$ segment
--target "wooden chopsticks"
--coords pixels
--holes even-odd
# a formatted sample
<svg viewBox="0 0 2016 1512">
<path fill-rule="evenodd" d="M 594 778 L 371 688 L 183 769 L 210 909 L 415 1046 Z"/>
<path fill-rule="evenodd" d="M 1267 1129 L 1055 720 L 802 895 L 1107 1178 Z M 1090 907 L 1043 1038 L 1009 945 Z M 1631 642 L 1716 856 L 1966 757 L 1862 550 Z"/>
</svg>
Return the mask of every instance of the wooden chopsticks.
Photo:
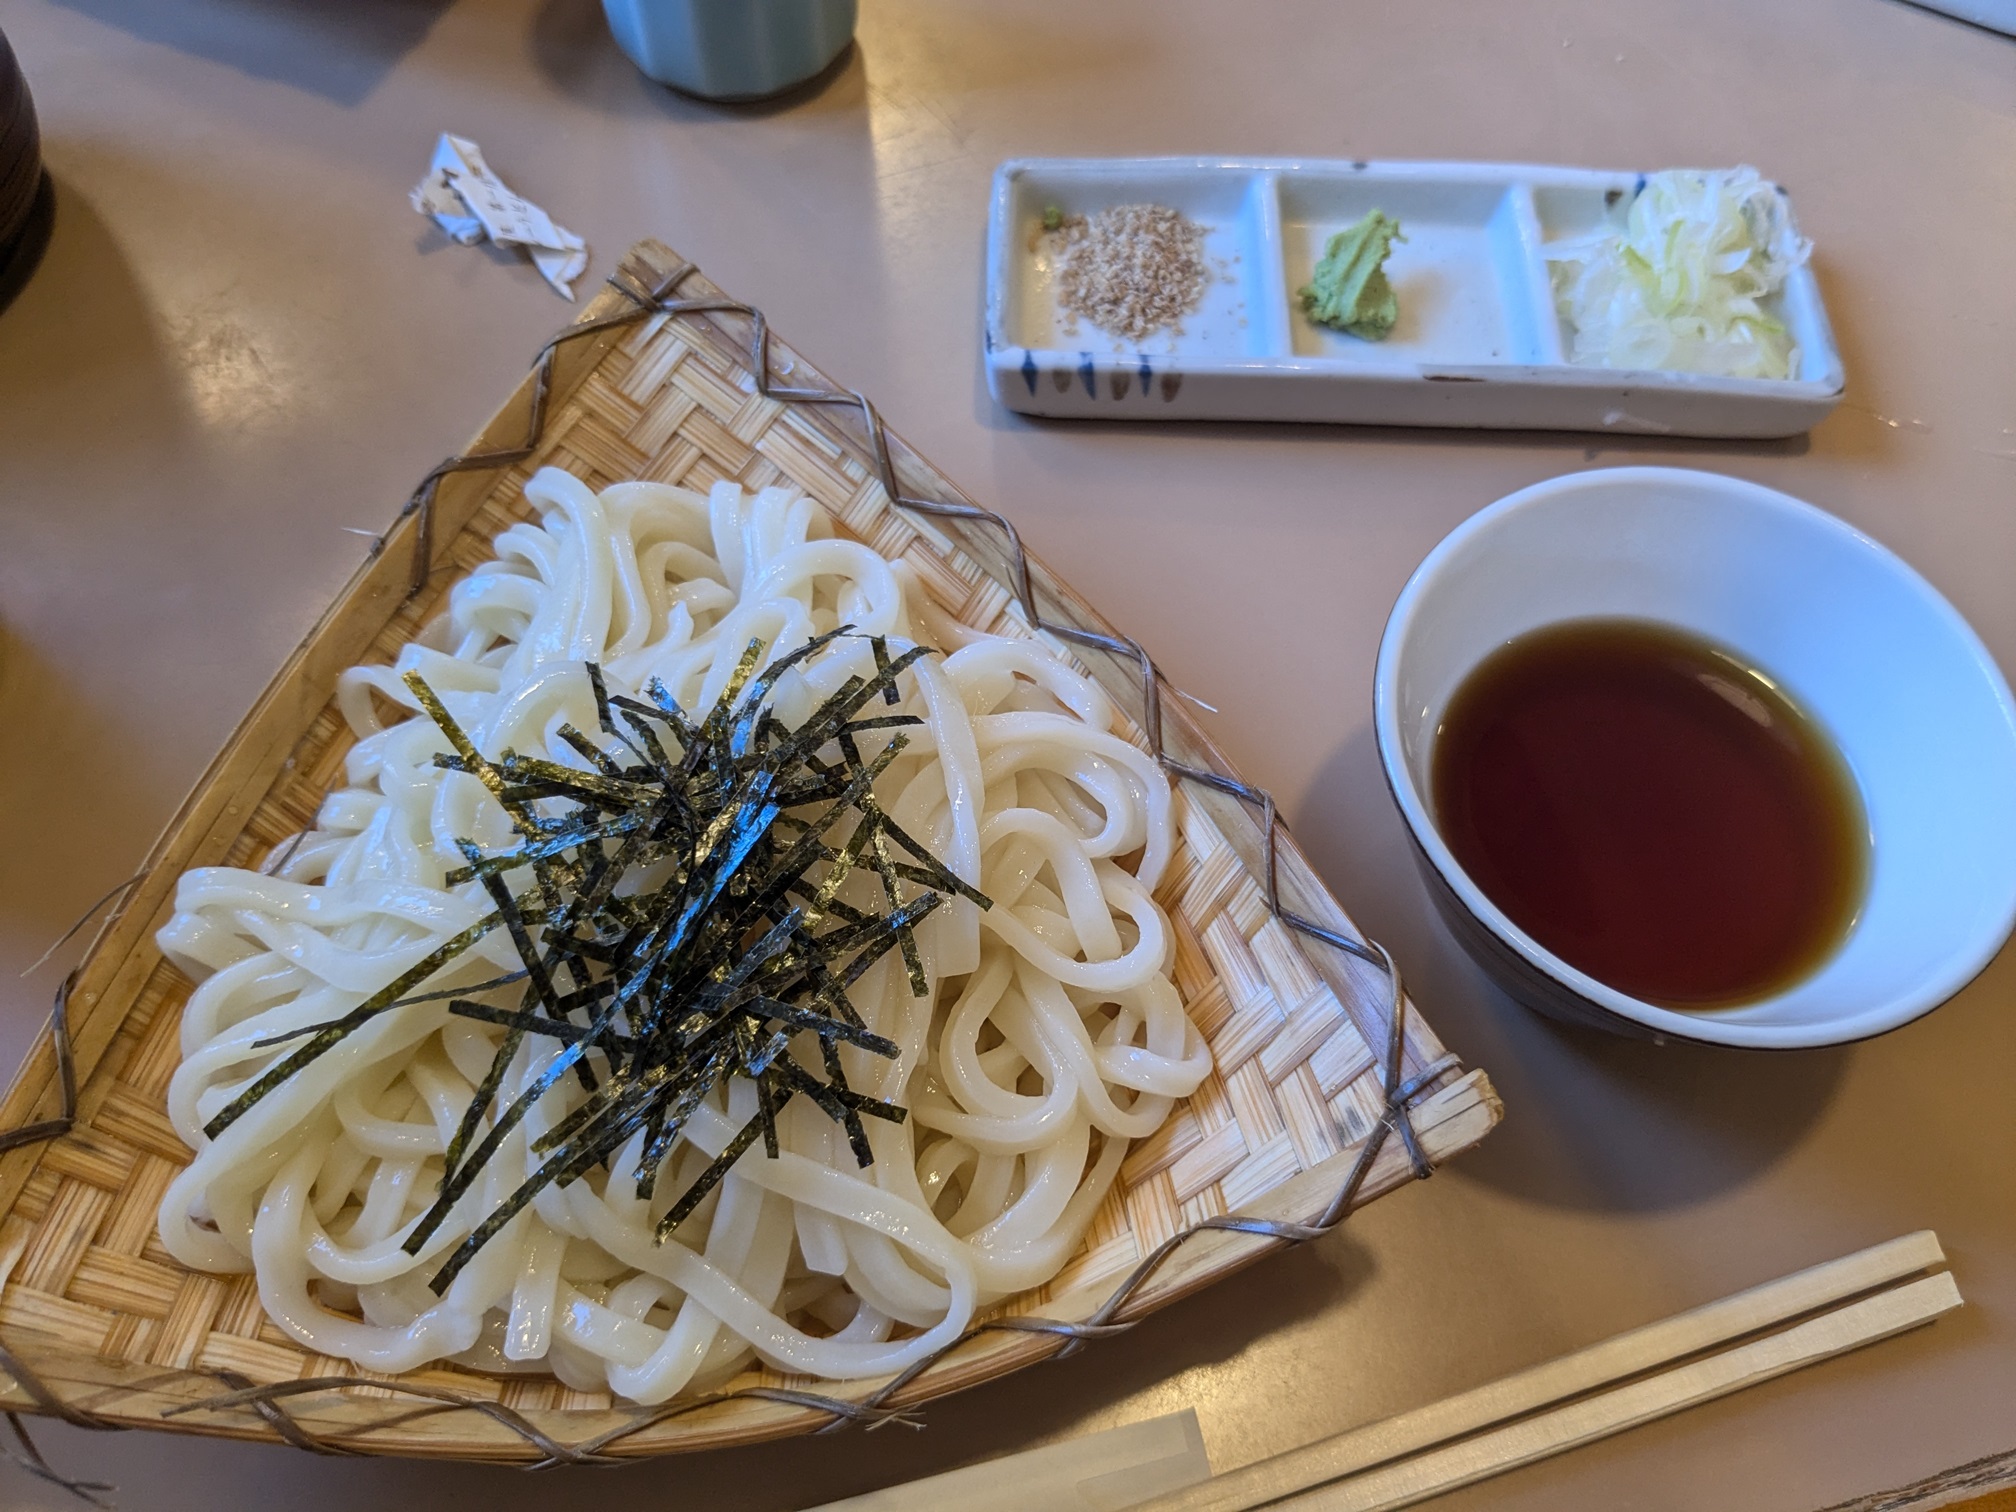
<svg viewBox="0 0 2016 1512">
<path fill-rule="evenodd" d="M 1274 1505 L 1296 1512 L 1386 1512 L 1683 1409 L 1923 1324 L 1962 1304 L 1950 1274 L 1921 1274 L 1945 1263 L 1935 1234 L 1923 1230 L 1722 1299 L 1450 1398 L 1232 1471 L 1137 1507 L 1134 1512 L 1241 1512 Z"/>
</svg>

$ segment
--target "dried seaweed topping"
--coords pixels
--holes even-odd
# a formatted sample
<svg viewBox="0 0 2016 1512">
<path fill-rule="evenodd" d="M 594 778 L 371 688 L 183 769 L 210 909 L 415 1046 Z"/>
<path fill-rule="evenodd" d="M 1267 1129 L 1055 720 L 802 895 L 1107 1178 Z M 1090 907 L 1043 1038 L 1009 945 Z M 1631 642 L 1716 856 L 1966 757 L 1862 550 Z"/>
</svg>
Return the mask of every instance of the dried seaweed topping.
<svg viewBox="0 0 2016 1512">
<path fill-rule="evenodd" d="M 755 1084 L 757 1111 L 664 1213 L 655 1236 L 664 1241 L 758 1139 L 776 1157 L 779 1115 L 800 1094 L 841 1126 L 860 1165 L 873 1162 L 863 1118 L 902 1122 L 905 1109 L 850 1087 L 839 1051 L 844 1044 L 893 1058 L 899 1047 L 863 1024 L 845 991 L 893 949 L 917 997 L 929 991 L 915 928 L 951 895 L 991 906 L 880 808 L 873 783 L 904 749 L 916 715 L 863 715 L 870 703 L 899 704 L 898 681 L 929 649 L 892 652 L 881 637 L 870 638 L 874 675 L 850 677 L 794 728 L 772 706 L 778 680 L 853 628 L 842 626 L 761 667 L 765 643 L 752 640 L 714 708 L 696 720 L 655 680 L 643 700 L 609 694 L 599 666 L 587 665 L 602 742 L 568 726 L 560 732 L 584 768 L 516 754 L 485 758 L 417 672 L 404 679 L 451 747 L 436 765 L 477 777 L 504 808 L 518 842 L 498 854 L 461 841 L 466 864 L 448 873 L 449 885 L 479 881 L 493 910 L 344 1017 L 283 1036 L 306 1041 L 266 1072 L 205 1127 L 213 1138 L 269 1092 L 377 1014 L 448 997 L 450 1013 L 501 1026 L 506 1032 L 449 1145 L 438 1195 L 404 1242 L 416 1254 L 473 1188 L 500 1147 L 564 1077 L 580 1081 L 582 1101 L 529 1145 L 540 1164 L 452 1252 L 430 1283 L 437 1293 L 542 1190 L 605 1168 L 645 1200 L 697 1109 L 734 1077 Z M 481 938 L 500 929 L 512 940 L 523 969 L 473 987 L 408 996 Z M 515 1099 L 500 1096 L 507 1070 L 528 1035 L 551 1038 L 560 1048 Z M 877 879 L 881 910 L 846 904 L 838 893 L 862 869 Z M 523 981 L 518 1007 L 496 1007 L 470 994 Z M 891 730 L 878 753 L 863 754 L 860 735 Z M 616 1166 L 633 1141 L 639 1151 L 627 1171 Z"/>
</svg>

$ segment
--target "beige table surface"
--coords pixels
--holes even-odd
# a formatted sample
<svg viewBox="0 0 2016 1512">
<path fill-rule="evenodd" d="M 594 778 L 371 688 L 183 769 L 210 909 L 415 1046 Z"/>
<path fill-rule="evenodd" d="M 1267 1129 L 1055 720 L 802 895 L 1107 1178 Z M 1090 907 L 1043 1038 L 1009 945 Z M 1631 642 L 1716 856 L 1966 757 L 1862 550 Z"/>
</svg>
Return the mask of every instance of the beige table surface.
<svg viewBox="0 0 2016 1512">
<path fill-rule="evenodd" d="M 0 12 L 37 95 L 62 211 L 46 266 L 0 324 L 0 1055 L 11 1066 L 42 1019 L 60 965 L 15 979 L 86 903 L 130 871 L 173 806 L 352 566 L 414 480 L 485 417 L 568 310 L 522 263 L 448 245 L 405 205 L 438 130 L 474 135 L 503 175 L 590 239 L 598 278 L 632 239 L 661 235 L 750 301 L 976 495 L 1015 515 L 1035 547 L 1220 713 L 1213 727 L 1249 775 L 1269 785 L 1344 903 L 1395 950 L 1448 1042 L 1496 1077 L 1509 1113 L 1484 1148 L 1312 1249 L 1279 1257 L 1089 1353 L 936 1406 L 926 1433 L 851 1434 L 615 1471 L 546 1474 L 359 1461 L 160 1436 L 44 1432 L 52 1456 L 120 1483 L 124 1508 L 789 1508 L 1191 1404 L 1221 1468 L 1429 1399 L 1756 1281 L 1922 1225 L 1943 1235 L 1972 1307 L 1932 1329 L 1450 1498 L 1451 1510 L 1800 1512 L 2016 1443 L 2016 961 L 2009 955 L 1932 1019 L 1857 1048 L 1774 1058 L 1642 1047 L 1543 1026 L 1492 992 L 1433 922 L 1378 776 L 1368 718 L 1372 655 L 1386 609 L 1414 563 L 1458 520 L 1507 491 L 1562 471 L 1648 460 L 1719 468 L 1809 497 L 1904 552 L 2016 667 L 2016 43 L 1886 0 L 1088 1 L 864 0 L 859 49 L 820 91 L 780 108 L 723 113 L 647 86 L 614 49 L 592 0 L 8 0 Z M 1805 441 L 1730 446 L 1343 429 L 1029 424 L 994 407 L 979 376 L 981 237 L 989 172 L 1006 155 L 1176 152 L 1508 159 L 1631 167 L 1752 160 L 1794 191 L 1850 372 L 1849 402 Z M 74 1505 L 0 1466 L 0 1506 Z"/>
</svg>

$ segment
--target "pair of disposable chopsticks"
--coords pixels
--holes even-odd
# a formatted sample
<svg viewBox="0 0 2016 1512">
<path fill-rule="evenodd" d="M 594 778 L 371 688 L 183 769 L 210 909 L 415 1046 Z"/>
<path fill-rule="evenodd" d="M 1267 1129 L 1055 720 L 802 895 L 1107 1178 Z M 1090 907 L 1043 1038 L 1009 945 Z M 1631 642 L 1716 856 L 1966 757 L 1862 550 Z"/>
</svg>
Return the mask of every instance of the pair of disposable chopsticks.
<svg viewBox="0 0 2016 1512">
<path fill-rule="evenodd" d="M 1722 1299 L 1439 1402 L 1263 1460 L 1142 1504 L 1131 1512 L 1243 1512 L 1265 1506 L 1283 1512 L 1382 1512 L 1408 1505 L 1728 1394 L 1929 1322 L 1963 1302 L 1950 1274 L 1933 1270 L 1945 1261 L 1935 1234 L 1923 1230 Z"/>
</svg>

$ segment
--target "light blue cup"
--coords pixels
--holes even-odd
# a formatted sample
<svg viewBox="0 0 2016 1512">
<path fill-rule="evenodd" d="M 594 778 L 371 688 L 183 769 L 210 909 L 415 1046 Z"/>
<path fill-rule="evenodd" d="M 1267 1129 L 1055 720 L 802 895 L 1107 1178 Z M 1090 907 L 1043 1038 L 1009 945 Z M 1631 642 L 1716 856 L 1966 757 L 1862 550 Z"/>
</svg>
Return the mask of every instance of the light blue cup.
<svg viewBox="0 0 2016 1512">
<path fill-rule="evenodd" d="M 857 0 L 603 0 L 608 22 L 620 47 L 647 77 L 692 95 L 723 101 L 747 101 L 778 94 L 817 75 L 838 57 L 854 35 Z"/>
</svg>

